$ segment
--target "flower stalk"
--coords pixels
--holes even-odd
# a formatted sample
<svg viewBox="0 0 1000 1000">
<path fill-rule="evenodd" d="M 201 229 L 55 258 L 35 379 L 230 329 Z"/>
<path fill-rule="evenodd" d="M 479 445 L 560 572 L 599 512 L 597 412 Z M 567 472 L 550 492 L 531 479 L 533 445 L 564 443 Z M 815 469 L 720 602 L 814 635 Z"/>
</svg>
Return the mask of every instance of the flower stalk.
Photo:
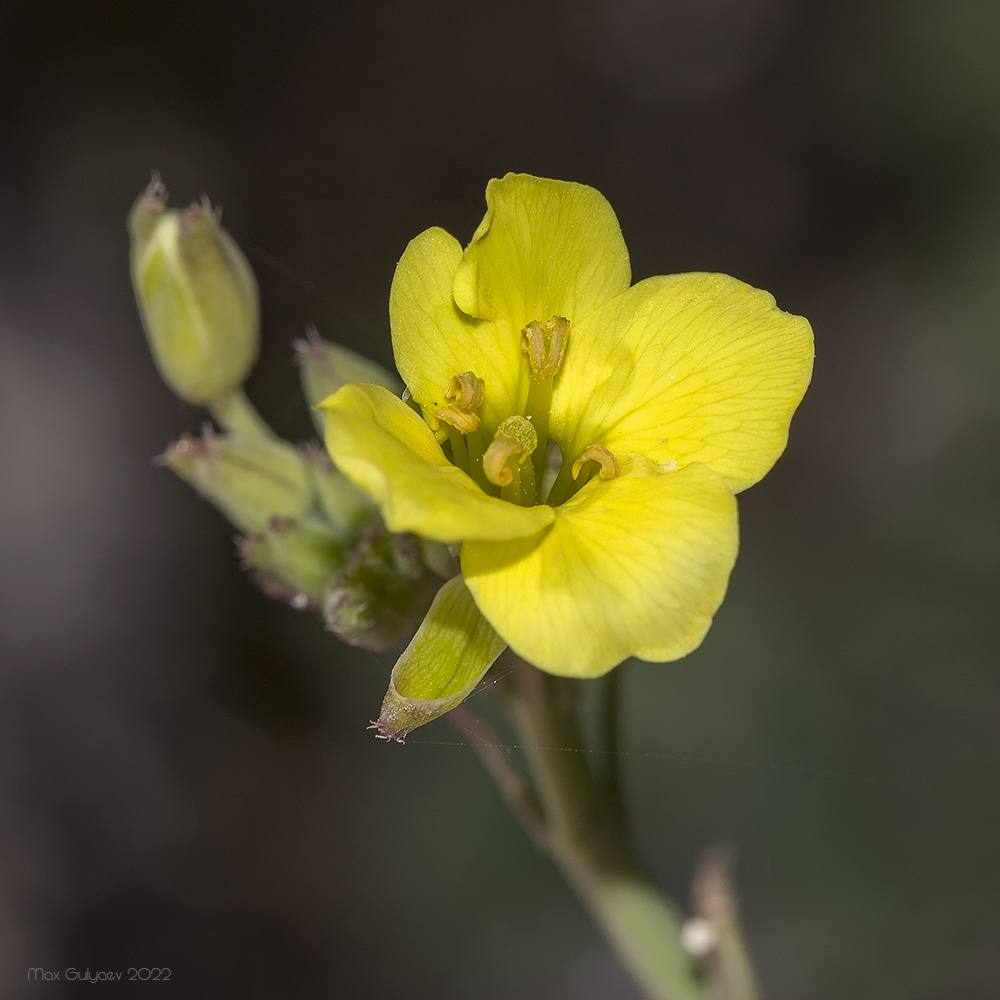
<svg viewBox="0 0 1000 1000">
<path fill-rule="evenodd" d="M 542 807 L 545 847 L 602 931 L 612 948 L 649 1000 L 708 1000 L 697 965 L 682 946 L 681 920 L 676 909 L 652 882 L 631 842 L 615 787 L 599 780 L 591 770 L 581 741 L 574 681 L 545 675 L 519 659 L 514 670 L 511 694 L 516 722 Z"/>
<path fill-rule="evenodd" d="M 248 398 L 242 387 L 239 386 L 212 401 L 207 407 L 215 421 L 227 432 L 251 439 L 260 440 L 276 440 L 277 436 Z"/>
</svg>

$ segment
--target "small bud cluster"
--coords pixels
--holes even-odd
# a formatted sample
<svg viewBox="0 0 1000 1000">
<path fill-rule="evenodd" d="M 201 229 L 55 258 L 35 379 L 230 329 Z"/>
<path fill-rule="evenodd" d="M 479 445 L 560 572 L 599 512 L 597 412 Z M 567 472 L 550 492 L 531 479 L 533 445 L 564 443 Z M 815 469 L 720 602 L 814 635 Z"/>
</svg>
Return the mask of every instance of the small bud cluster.
<svg viewBox="0 0 1000 1000">
<path fill-rule="evenodd" d="M 132 277 L 142 322 L 157 366 L 166 384 L 186 403 L 207 407 L 222 430 L 208 424 L 200 437 L 185 434 L 167 449 L 161 461 L 217 508 L 242 533 L 237 545 L 243 562 L 265 594 L 296 607 L 320 613 L 330 629 L 351 644 L 380 652 L 412 635 L 444 580 L 458 572 L 447 549 L 386 531 L 372 502 L 347 480 L 316 441 L 299 448 L 277 437 L 244 396 L 243 384 L 257 357 L 259 342 L 257 286 L 249 264 L 206 199 L 182 211 L 167 209 L 165 188 L 156 176 L 129 213 Z M 306 403 L 313 407 L 348 382 L 373 382 L 399 393 L 403 387 L 396 376 L 345 347 L 325 341 L 312 328 L 294 344 Z"/>
</svg>

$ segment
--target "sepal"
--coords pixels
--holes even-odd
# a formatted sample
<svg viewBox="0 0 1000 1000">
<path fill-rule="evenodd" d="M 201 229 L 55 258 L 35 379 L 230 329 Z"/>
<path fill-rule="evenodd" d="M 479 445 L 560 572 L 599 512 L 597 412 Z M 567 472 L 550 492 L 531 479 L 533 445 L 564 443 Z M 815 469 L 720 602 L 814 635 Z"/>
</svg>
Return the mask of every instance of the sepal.
<svg viewBox="0 0 1000 1000">
<path fill-rule="evenodd" d="M 214 505 L 243 533 L 265 531 L 273 517 L 299 519 L 309 510 L 313 500 L 312 486 L 306 464 L 300 452 L 292 446 L 276 439 L 267 440 L 226 434 L 216 434 L 207 428 L 200 439 L 186 434 L 167 449 L 161 460 Z"/>
<path fill-rule="evenodd" d="M 301 522 L 288 518 L 273 517 L 265 529 L 240 540 L 239 545 L 245 566 L 255 571 L 257 582 L 267 595 L 286 602 L 298 609 L 318 609 L 328 581 L 343 566 L 344 554 L 343 546 L 319 523 L 311 519 Z"/>
<path fill-rule="evenodd" d="M 413 730 L 447 713 L 469 696 L 506 645 L 481 614 L 461 576 L 455 576 L 441 587 L 425 619 L 394 667 L 378 720 L 373 725 L 379 737 L 400 742 Z"/>
<path fill-rule="evenodd" d="M 308 405 L 313 408 L 345 385 L 357 382 L 373 383 L 382 386 L 399 397 L 404 387 L 399 378 L 381 365 L 341 345 L 321 339 L 314 327 L 309 327 L 304 338 L 292 342 L 299 366 L 302 386 Z M 321 412 L 312 409 L 312 416 L 318 432 L 322 437 L 325 430 L 325 417 Z"/>
<path fill-rule="evenodd" d="M 305 459 L 310 479 L 321 511 L 333 534 L 340 540 L 346 543 L 353 540 L 363 533 L 365 527 L 378 521 L 378 513 L 376 505 L 346 478 L 336 467 L 325 450 L 315 444 L 305 448 Z"/>
</svg>

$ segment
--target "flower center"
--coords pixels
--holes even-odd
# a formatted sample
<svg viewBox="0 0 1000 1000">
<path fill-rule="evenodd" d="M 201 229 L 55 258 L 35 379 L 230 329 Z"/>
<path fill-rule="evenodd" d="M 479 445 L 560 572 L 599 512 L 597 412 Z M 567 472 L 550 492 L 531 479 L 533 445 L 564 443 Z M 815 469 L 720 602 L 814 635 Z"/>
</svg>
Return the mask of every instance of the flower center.
<svg viewBox="0 0 1000 1000">
<path fill-rule="evenodd" d="M 536 483 L 533 464 L 525 460 L 537 450 L 538 440 L 534 426 L 526 417 L 514 415 L 504 420 L 484 456 L 482 462 L 486 478 L 493 484 L 501 487 L 501 498 L 526 506 L 534 503 L 536 495 Z"/>
<path fill-rule="evenodd" d="M 469 473 L 487 493 L 526 507 L 542 501 L 554 506 L 564 502 L 596 475 L 601 481 L 617 477 L 619 469 L 615 456 L 600 444 L 587 445 L 571 463 L 555 441 L 549 442 L 549 425 L 554 380 L 558 375 L 568 346 L 570 320 L 555 315 L 550 320 L 529 322 L 521 331 L 521 350 L 527 357 L 529 384 L 524 414 L 511 415 L 501 423 L 490 445 L 486 448 L 479 415 L 475 411 L 483 404 L 489 387 L 472 370 L 453 376 L 443 396 L 449 402 L 427 418 L 433 431 L 446 426 L 453 464 Z"/>
</svg>

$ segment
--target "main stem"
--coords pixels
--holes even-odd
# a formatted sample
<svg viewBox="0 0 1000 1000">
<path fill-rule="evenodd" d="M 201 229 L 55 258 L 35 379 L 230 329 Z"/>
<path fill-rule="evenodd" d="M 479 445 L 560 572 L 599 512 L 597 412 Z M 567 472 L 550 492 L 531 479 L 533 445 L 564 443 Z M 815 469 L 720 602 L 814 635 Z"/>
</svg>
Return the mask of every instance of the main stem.
<svg viewBox="0 0 1000 1000">
<path fill-rule="evenodd" d="M 514 670 L 515 713 L 543 807 L 547 848 L 649 1000 L 707 1000 L 692 958 L 681 947 L 680 921 L 676 910 L 651 881 L 632 846 L 621 812 L 607 794 L 607 788 L 594 777 L 581 746 L 573 683 L 549 676 L 521 661 Z"/>
</svg>

